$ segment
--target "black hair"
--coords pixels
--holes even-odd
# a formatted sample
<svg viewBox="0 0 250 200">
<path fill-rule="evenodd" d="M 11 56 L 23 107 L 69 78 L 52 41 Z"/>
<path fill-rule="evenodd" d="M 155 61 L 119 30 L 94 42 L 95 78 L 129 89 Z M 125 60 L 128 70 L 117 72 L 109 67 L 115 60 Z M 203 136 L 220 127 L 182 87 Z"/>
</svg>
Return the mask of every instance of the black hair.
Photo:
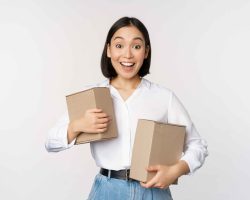
<svg viewBox="0 0 250 200">
<path fill-rule="evenodd" d="M 148 74 L 149 74 L 150 65 L 151 57 L 151 47 L 150 40 L 148 32 L 146 28 L 142 22 L 136 18 L 132 17 L 122 17 L 113 24 L 108 33 L 105 43 L 101 59 L 101 68 L 103 75 L 107 78 L 113 78 L 117 76 L 117 74 L 113 66 L 112 65 L 111 60 L 107 55 L 107 50 L 108 44 L 112 43 L 111 42 L 111 39 L 117 30 L 123 27 L 129 26 L 133 26 L 137 28 L 142 34 L 145 40 L 145 45 L 147 49 L 148 47 L 148 53 L 147 58 L 145 58 L 141 68 L 140 69 L 138 73 L 139 76 L 142 77 Z"/>
</svg>

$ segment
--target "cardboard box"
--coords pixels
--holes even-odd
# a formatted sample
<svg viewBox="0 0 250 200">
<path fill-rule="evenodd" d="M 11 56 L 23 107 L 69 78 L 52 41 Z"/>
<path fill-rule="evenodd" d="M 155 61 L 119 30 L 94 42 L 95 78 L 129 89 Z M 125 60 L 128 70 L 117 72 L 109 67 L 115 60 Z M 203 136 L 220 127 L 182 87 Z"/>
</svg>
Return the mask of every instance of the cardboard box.
<svg viewBox="0 0 250 200">
<path fill-rule="evenodd" d="M 80 144 L 85 143 L 110 139 L 117 137 L 117 129 L 115 120 L 115 116 L 113 106 L 113 102 L 110 93 L 109 88 L 103 87 L 97 87 L 87 90 L 83 91 L 66 96 L 69 117 L 70 121 L 81 117 L 84 116 L 85 111 L 88 109 L 98 108 L 103 110 L 103 112 L 107 113 L 112 119 L 110 123 L 109 124 L 108 129 L 106 132 L 100 133 L 83 133 L 79 134 L 76 140 L 75 144 Z"/>
<path fill-rule="evenodd" d="M 141 119 L 138 122 L 134 144 L 131 165 L 130 174 L 130 178 L 140 181 L 145 182 L 149 181 L 157 172 L 152 172 L 148 173 L 145 168 L 150 166 L 159 164 L 164 165 L 172 165 L 178 162 L 182 155 L 184 145 L 185 135 L 185 126 L 181 126 L 177 125 L 160 123 L 153 121 Z"/>
</svg>

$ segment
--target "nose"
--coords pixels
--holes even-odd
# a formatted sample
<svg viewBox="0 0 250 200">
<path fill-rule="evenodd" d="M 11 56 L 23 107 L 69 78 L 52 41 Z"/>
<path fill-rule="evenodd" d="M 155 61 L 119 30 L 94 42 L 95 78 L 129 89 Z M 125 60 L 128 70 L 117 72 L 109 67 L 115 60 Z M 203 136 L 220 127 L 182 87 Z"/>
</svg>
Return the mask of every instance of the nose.
<svg viewBox="0 0 250 200">
<path fill-rule="evenodd" d="M 128 59 L 133 57 L 132 49 L 130 47 L 126 47 L 128 48 L 125 48 L 124 55 L 124 57 Z"/>
</svg>

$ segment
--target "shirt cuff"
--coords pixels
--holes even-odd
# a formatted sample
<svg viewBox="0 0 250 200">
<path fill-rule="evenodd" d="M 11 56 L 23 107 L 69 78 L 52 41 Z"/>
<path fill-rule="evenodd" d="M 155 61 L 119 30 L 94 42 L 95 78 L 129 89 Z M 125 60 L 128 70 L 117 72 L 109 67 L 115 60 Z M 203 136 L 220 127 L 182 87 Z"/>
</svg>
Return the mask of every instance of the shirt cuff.
<svg viewBox="0 0 250 200">
<path fill-rule="evenodd" d="M 68 145 L 67 132 L 68 123 L 64 124 L 66 125 L 61 125 L 60 128 L 57 129 L 59 130 L 53 129 L 50 131 L 55 134 L 53 137 L 49 138 L 45 146 L 48 152 L 58 152 L 64 150 L 65 150 L 72 147 L 75 143 L 76 138 L 69 144 Z"/>
<path fill-rule="evenodd" d="M 185 161 L 188 165 L 190 172 L 186 175 L 193 175 L 193 173 L 197 170 L 203 165 L 205 158 L 207 155 L 207 154 L 205 155 L 204 153 L 204 158 L 201 158 L 201 157 L 198 152 L 194 150 L 195 151 L 189 152 L 190 151 L 185 152 L 185 153 L 180 160 L 181 160 Z M 198 159 L 199 158 L 201 159 Z"/>
</svg>

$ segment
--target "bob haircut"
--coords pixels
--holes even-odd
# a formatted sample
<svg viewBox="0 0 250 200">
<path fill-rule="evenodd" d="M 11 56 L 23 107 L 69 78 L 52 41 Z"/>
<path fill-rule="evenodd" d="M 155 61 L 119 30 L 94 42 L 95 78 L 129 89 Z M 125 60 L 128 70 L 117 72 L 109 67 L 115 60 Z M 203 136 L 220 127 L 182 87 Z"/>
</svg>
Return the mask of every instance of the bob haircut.
<svg viewBox="0 0 250 200">
<path fill-rule="evenodd" d="M 146 59 L 144 59 L 144 61 L 138 73 L 139 76 L 142 77 L 148 74 L 149 74 L 150 65 L 151 57 L 151 48 L 149 36 L 148 32 L 146 28 L 142 22 L 136 18 L 131 17 L 122 17 L 117 21 L 113 24 L 108 33 L 104 47 L 101 59 L 101 69 L 104 76 L 111 79 L 117 76 L 117 74 L 115 70 L 112 65 L 111 60 L 107 55 L 107 46 L 111 43 L 111 39 L 117 30 L 123 27 L 129 26 L 133 26 L 137 28 L 142 34 L 145 40 L 145 45 L 147 49 L 148 47 L 148 55 Z"/>
</svg>

